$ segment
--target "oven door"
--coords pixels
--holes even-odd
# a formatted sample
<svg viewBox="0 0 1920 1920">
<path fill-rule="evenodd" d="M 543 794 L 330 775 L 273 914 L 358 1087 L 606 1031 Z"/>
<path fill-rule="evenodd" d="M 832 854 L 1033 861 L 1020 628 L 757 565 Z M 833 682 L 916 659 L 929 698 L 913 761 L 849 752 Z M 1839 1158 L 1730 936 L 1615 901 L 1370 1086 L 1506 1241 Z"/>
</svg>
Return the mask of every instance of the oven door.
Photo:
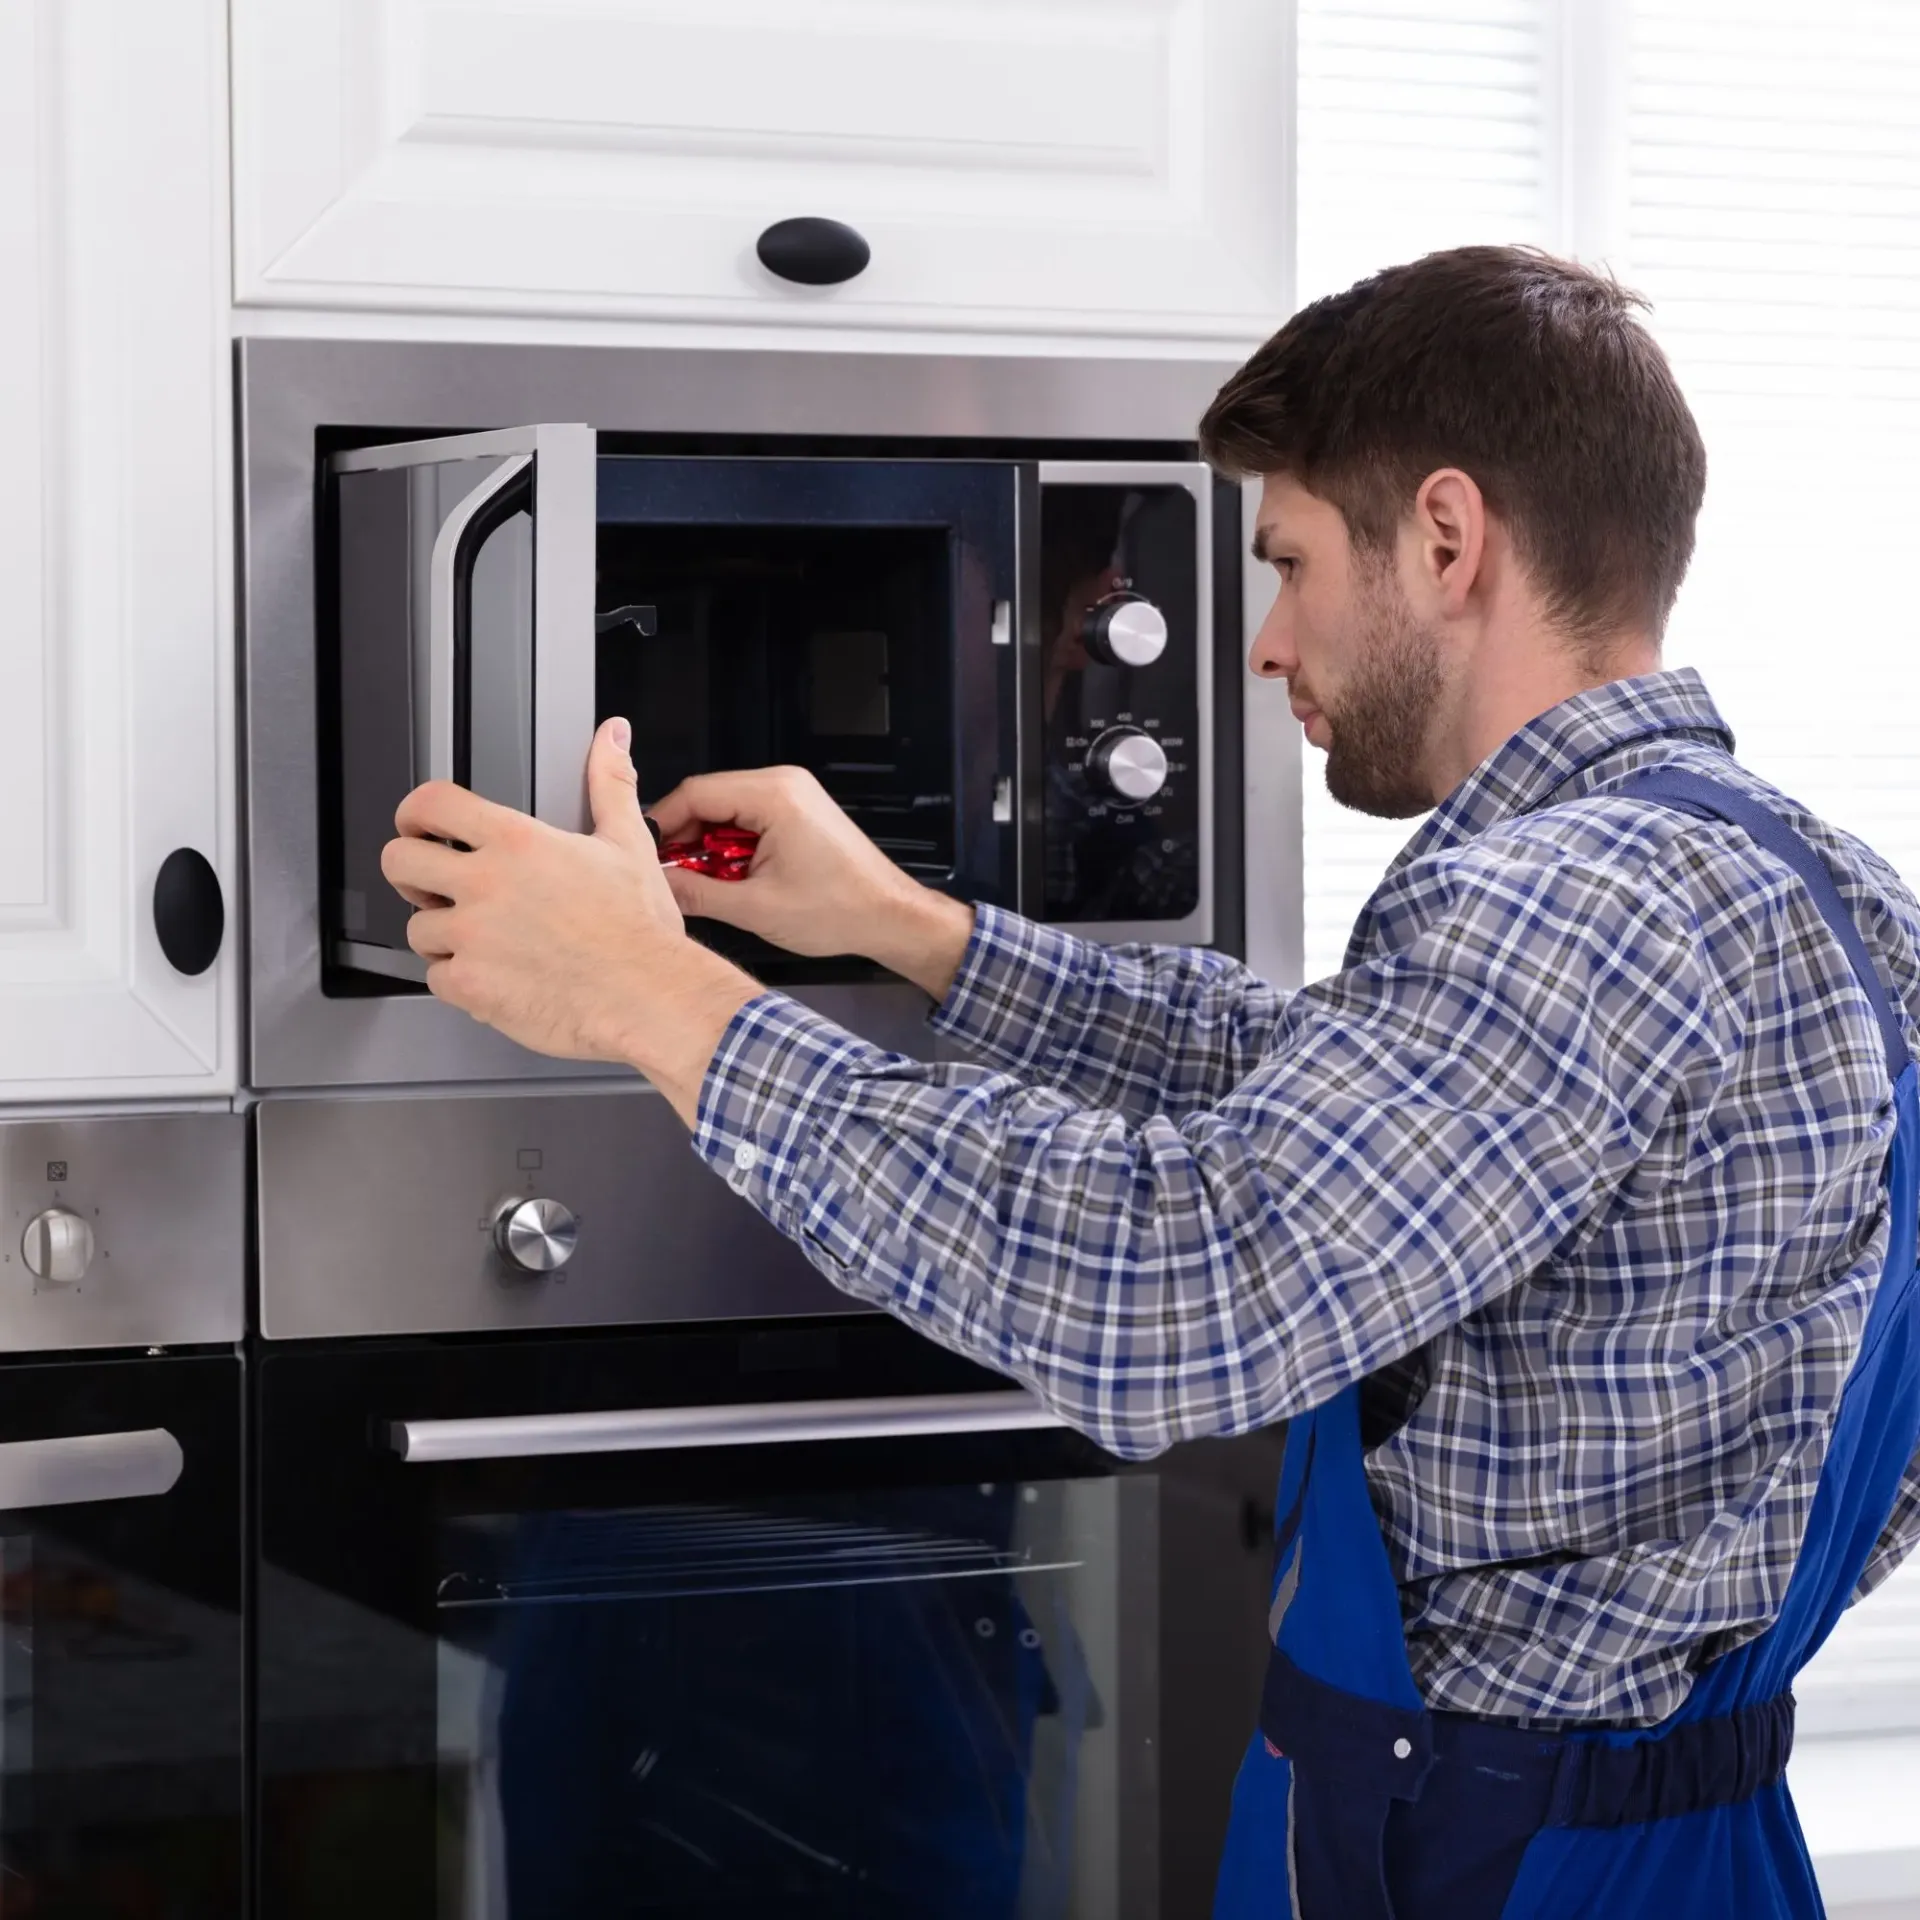
<svg viewBox="0 0 1920 1920">
<path fill-rule="evenodd" d="M 223 1355 L 0 1366 L 0 1913 L 64 1920 L 175 1915 L 237 1920 L 242 1911 L 243 1696 L 240 1361 Z"/>
<path fill-rule="evenodd" d="M 575 830 L 586 826 L 583 750 L 594 725 L 593 539 L 596 438 L 586 426 L 542 425 L 346 451 L 329 460 L 327 502 L 337 563 L 330 576 L 336 656 L 330 691 L 338 844 L 333 850 L 329 953 L 332 965 L 402 980 L 424 980 L 426 966 L 405 944 L 407 908 L 384 882 L 377 865 L 400 797 L 426 779 L 452 780 L 498 802 Z"/>
<path fill-rule="evenodd" d="M 443 1348 L 275 1351 L 263 1360 L 258 1665 L 261 1889 L 276 1920 L 353 1910 L 365 1920 L 538 1920 L 565 1915 L 780 1915 L 912 1920 L 1174 1915 L 1203 1911 L 1231 1774 L 1255 1710 L 1267 1557 L 1236 1493 L 1209 1506 L 1225 1559 L 1187 1554 L 1192 1516 L 1171 1517 L 1167 1469 L 1129 1469 L 1047 1420 L 1031 1399 L 884 1322 L 830 1327 Z M 1185 1665 L 1171 1700 L 1161 1657 L 1172 1610 L 1183 1638 L 1245 1641 L 1245 1659 Z M 1182 1552 L 1163 1596 L 1169 1532 Z"/>
</svg>

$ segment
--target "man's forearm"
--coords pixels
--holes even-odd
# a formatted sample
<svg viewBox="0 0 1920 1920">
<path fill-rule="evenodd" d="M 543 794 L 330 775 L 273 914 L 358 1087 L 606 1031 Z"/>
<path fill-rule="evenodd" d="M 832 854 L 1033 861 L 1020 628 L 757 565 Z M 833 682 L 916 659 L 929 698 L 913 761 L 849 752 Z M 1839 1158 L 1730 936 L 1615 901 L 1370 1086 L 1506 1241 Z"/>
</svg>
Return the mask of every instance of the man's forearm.
<svg viewBox="0 0 1920 1920">
<path fill-rule="evenodd" d="M 622 1049 L 623 1056 L 665 1097 L 690 1131 L 696 1125 L 701 1091 L 712 1057 L 737 1012 L 762 991 L 757 981 L 690 939 L 674 955 L 666 976 L 652 990 L 641 984 L 646 1000 L 636 998 L 634 1026 Z"/>
<path fill-rule="evenodd" d="M 628 1061 L 651 1081 L 690 1128 L 696 1123 L 702 1083 L 715 1050 L 737 1011 L 762 990 L 751 977 L 690 939 L 680 947 L 635 1014 L 634 1030 L 623 1051 Z M 913 883 L 890 910 L 875 916 L 865 955 L 919 986 L 938 1004 L 945 1001 L 964 957 L 973 926 L 973 908 Z"/>
<path fill-rule="evenodd" d="M 975 920 L 972 906 L 911 882 L 886 912 L 879 914 L 863 947 L 864 955 L 920 987 L 938 1005 L 946 1000 L 966 952 Z"/>
</svg>

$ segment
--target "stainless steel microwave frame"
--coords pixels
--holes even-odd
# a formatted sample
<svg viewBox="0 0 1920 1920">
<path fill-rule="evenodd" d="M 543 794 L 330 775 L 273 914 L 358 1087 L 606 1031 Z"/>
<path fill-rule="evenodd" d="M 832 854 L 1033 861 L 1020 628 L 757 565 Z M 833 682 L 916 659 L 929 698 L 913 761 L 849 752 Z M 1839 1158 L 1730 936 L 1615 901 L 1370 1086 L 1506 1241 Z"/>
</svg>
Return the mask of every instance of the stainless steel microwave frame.
<svg viewBox="0 0 1920 1920">
<path fill-rule="evenodd" d="M 606 1066 L 544 1060 L 420 994 L 335 997 L 323 991 L 318 750 L 316 737 L 317 505 L 323 434 L 333 431 L 401 441 L 483 430 L 491 423 L 588 422 L 594 432 L 785 441 L 938 442 L 957 453 L 974 443 L 1013 442 L 1083 448 L 1089 463 L 1042 461 L 1041 474 L 1124 477 L 1138 461 L 1100 462 L 1102 449 L 1190 446 L 1196 420 L 1230 367 L 1195 361 L 655 350 L 260 339 L 238 345 L 246 737 L 249 1084 L 262 1089 L 623 1080 Z M 876 1041 L 909 1052 L 925 1052 L 924 998 L 901 982 L 809 985 L 800 997 Z M 1248 889 L 1272 890 L 1296 862 L 1263 838 L 1247 870 Z M 1204 942 L 1214 937 L 1210 851 L 1201 910 L 1153 937 Z M 558 819 L 577 801 L 578 779 L 547 754 L 554 792 L 536 795 L 536 810 Z M 591 539 L 591 501 L 571 501 L 579 537 Z M 567 575 L 589 582 L 591 565 L 552 570 L 563 594 Z M 501 437 L 530 451 L 544 427 Z M 554 462 L 557 473 L 591 476 L 578 459 Z M 1246 756 L 1249 770 L 1272 755 L 1272 742 Z M 590 631 L 591 607 L 571 612 Z"/>
</svg>

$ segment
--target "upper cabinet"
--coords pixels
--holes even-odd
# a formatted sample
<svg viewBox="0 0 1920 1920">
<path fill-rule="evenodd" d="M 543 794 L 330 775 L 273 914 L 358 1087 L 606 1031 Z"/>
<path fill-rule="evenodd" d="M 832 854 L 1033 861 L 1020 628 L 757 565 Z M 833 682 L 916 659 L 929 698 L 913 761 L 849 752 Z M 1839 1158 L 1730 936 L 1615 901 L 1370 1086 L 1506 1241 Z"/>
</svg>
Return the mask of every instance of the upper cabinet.
<svg viewBox="0 0 1920 1920">
<path fill-rule="evenodd" d="M 1282 0 L 518 0 L 232 0 L 237 299 L 252 304 L 1095 335 L 1244 342 L 1271 331 L 1288 305 L 1291 253 L 1291 7 Z M 807 285 L 769 271 L 758 248 L 766 228 L 793 218 L 838 221 L 866 241 L 870 263 L 841 284 Z"/>
<path fill-rule="evenodd" d="M 207 1095 L 234 1085 L 237 1033 L 231 916 L 234 861 L 229 409 L 223 302 L 225 0 L 0 0 L 0 426 L 10 457 L 0 468 L 0 1102 Z"/>
</svg>

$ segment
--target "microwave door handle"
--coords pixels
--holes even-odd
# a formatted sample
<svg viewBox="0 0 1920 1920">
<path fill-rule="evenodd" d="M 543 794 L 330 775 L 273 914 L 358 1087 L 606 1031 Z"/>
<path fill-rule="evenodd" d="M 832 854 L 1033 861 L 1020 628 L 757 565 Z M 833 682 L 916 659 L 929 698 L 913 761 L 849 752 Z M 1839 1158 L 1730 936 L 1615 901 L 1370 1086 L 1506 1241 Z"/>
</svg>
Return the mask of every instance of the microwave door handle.
<svg viewBox="0 0 1920 1920">
<path fill-rule="evenodd" d="M 12 1511 L 42 1507 L 161 1496 L 172 1490 L 183 1470 L 185 1456 L 171 1432 L 155 1429 L 56 1437 L 0 1443 L 0 1510 Z"/>
<path fill-rule="evenodd" d="M 458 681 L 469 652 L 473 571 L 486 540 L 507 520 L 530 505 L 532 494 L 532 456 L 522 453 L 510 457 L 452 509 L 436 535 L 431 557 L 425 700 L 427 727 L 425 764 L 419 778 L 465 782 L 469 768 L 457 745 Z"/>
<path fill-rule="evenodd" d="M 1030 1394 L 1022 1391 L 701 1406 L 583 1413 L 391 1422 L 385 1432 L 386 1447 L 410 1465 L 592 1453 L 665 1451 L 730 1446 L 768 1446 L 827 1441 L 909 1438 L 1061 1428 L 1065 1424 Z"/>
</svg>

